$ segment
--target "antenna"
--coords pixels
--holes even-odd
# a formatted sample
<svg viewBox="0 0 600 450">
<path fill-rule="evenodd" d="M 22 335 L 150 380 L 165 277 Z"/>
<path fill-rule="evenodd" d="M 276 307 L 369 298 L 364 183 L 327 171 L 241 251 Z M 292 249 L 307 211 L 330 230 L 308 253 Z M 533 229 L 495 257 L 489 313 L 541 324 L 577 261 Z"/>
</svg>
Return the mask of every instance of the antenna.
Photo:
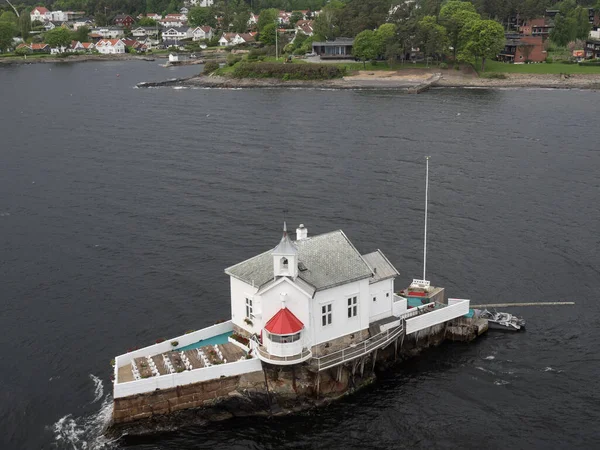
<svg viewBox="0 0 600 450">
<path fill-rule="evenodd" d="M 426 272 L 427 250 L 427 230 L 428 208 L 428 186 L 429 160 L 430 156 L 426 156 L 426 179 L 425 202 L 425 210 L 424 233 L 424 248 L 423 271 L 423 280 L 426 280 Z"/>
</svg>

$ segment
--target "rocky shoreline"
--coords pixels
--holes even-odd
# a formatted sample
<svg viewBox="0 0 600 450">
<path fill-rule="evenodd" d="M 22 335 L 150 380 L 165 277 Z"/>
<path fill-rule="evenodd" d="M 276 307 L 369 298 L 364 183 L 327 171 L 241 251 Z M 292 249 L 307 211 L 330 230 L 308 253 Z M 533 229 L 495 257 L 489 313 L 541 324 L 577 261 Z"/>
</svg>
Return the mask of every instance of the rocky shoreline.
<svg viewBox="0 0 600 450">
<path fill-rule="evenodd" d="M 432 87 L 463 88 L 542 88 L 565 89 L 600 89 L 600 74 L 505 74 L 505 78 L 481 78 L 475 73 L 455 72 L 435 73 L 425 70 L 409 69 L 396 72 L 378 71 L 361 71 L 357 74 L 339 79 L 327 80 L 294 80 L 284 81 L 277 79 L 237 79 L 228 77 L 199 75 L 187 78 L 170 79 L 160 82 L 146 82 L 138 83 L 137 87 L 164 87 L 173 86 L 193 88 L 222 88 L 226 89 L 255 88 L 332 89 L 393 90 L 415 93 L 423 92 Z"/>
</svg>

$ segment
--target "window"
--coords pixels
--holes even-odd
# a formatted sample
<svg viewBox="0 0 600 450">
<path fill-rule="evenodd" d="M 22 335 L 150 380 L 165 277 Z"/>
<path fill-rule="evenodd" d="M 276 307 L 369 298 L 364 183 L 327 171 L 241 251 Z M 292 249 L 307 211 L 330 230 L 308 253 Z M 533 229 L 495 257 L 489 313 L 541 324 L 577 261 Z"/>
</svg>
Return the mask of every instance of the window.
<svg viewBox="0 0 600 450">
<path fill-rule="evenodd" d="M 322 326 L 330 325 L 332 322 L 332 304 L 322 305 Z"/>
<path fill-rule="evenodd" d="M 253 312 L 253 308 L 252 299 L 250 298 L 246 298 L 246 317 L 249 318 L 252 316 Z"/>
<path fill-rule="evenodd" d="M 377 298 L 376 300 L 376 297 L 373 297 L 373 302 L 376 302 Z"/>
<path fill-rule="evenodd" d="M 348 318 L 356 317 L 357 315 L 357 298 L 355 295 L 354 297 L 348 298 Z"/>
<path fill-rule="evenodd" d="M 300 333 L 297 333 L 293 335 L 280 335 L 270 334 L 269 332 L 268 337 L 271 341 L 271 342 L 278 343 L 289 343 L 296 342 L 300 340 Z"/>
<path fill-rule="evenodd" d="M 282 269 L 287 270 L 288 268 L 288 262 L 287 258 L 282 258 L 281 261 L 281 265 Z"/>
<path fill-rule="evenodd" d="M 389 293 L 390 292 L 386 293 L 386 297 L 389 297 Z"/>
</svg>

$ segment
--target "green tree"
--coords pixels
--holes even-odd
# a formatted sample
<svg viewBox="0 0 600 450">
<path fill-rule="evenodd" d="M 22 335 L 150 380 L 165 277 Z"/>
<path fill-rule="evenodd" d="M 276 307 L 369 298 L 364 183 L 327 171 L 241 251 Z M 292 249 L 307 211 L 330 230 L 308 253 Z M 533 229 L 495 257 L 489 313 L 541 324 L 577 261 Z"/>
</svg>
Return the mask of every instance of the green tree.
<svg viewBox="0 0 600 450">
<path fill-rule="evenodd" d="M 7 22 L 12 24 L 16 26 L 18 23 L 18 19 L 16 15 L 11 11 L 4 11 L 0 16 L 0 22 Z"/>
<path fill-rule="evenodd" d="M 575 24 L 572 18 L 564 17 L 560 14 L 557 14 L 554 19 L 554 26 L 550 34 L 550 39 L 556 44 L 560 46 L 566 46 L 570 42 L 575 39 Z"/>
<path fill-rule="evenodd" d="M 188 21 L 191 26 L 201 26 L 208 25 L 212 27 L 216 27 L 216 20 L 213 13 L 212 8 L 202 7 L 195 7 L 191 8 L 188 14 Z"/>
<path fill-rule="evenodd" d="M 425 16 L 418 22 L 418 38 L 419 46 L 427 58 L 439 56 L 443 55 L 446 51 L 448 47 L 448 40 L 445 27 L 437 23 L 436 17 L 432 16 Z"/>
<path fill-rule="evenodd" d="M 302 12 L 298 11 L 293 11 L 290 17 L 290 22 L 294 27 L 298 21 L 304 19 L 304 16 Z"/>
<path fill-rule="evenodd" d="M 476 13 L 473 4 L 469 2 L 450 0 L 440 9 L 440 21 L 446 29 L 447 33 L 453 53 L 453 57 L 456 62 L 458 52 L 460 51 L 463 44 L 461 41 L 462 31 L 466 23 L 480 18 L 479 14 Z"/>
<path fill-rule="evenodd" d="M 269 23 L 264 26 L 259 34 L 259 41 L 267 45 L 275 45 L 276 39 L 277 26 L 273 23 Z"/>
<path fill-rule="evenodd" d="M 148 17 L 144 17 L 140 19 L 139 19 L 137 23 L 138 26 L 147 26 L 145 27 L 152 26 L 156 26 L 157 24 L 157 22 L 153 19 Z"/>
<path fill-rule="evenodd" d="M 578 39 L 583 40 L 587 39 L 591 30 L 591 25 L 589 19 L 588 8 L 584 8 L 580 6 L 571 12 L 569 16 L 575 29 L 572 32 L 574 39 Z"/>
<path fill-rule="evenodd" d="M 57 27 L 45 33 L 44 40 L 51 48 L 55 48 L 66 47 L 70 44 L 72 36 L 70 31 L 67 28 Z"/>
<path fill-rule="evenodd" d="M 89 40 L 88 36 L 91 30 L 86 26 L 81 26 L 76 30 L 72 32 L 72 40 L 78 41 L 81 42 L 88 42 Z"/>
<path fill-rule="evenodd" d="M 274 8 L 270 8 L 262 11 L 261 10 L 259 18 L 257 22 L 257 27 L 260 34 L 265 27 L 269 25 L 274 24 L 278 18 L 279 14 L 279 10 Z"/>
<path fill-rule="evenodd" d="M 485 71 L 485 63 L 486 59 L 495 57 L 505 46 L 505 41 L 504 30 L 501 24 L 493 20 L 485 20 L 477 19 L 466 23 L 463 28 L 462 33 L 465 44 L 459 55 L 460 59 L 470 62 L 481 60 L 481 71 Z"/>
<path fill-rule="evenodd" d="M 7 21 L 0 21 L 0 49 L 2 52 L 6 52 L 13 47 L 13 39 L 17 33 L 17 29 L 13 22 Z"/>
<path fill-rule="evenodd" d="M 316 38 L 320 40 L 333 40 L 340 35 L 340 29 L 339 24 L 341 9 L 330 5 L 325 6 L 320 13 L 313 21 L 313 32 Z"/>
<path fill-rule="evenodd" d="M 379 54 L 380 44 L 375 33 L 370 30 L 364 30 L 355 37 L 352 50 L 354 55 L 355 56 L 363 61 L 364 68 L 366 65 L 366 60 L 371 60 L 377 58 L 378 54 Z"/>
<path fill-rule="evenodd" d="M 30 17 L 30 9 L 26 9 L 21 12 L 19 19 L 19 28 L 21 36 L 25 41 L 28 38 L 30 33 L 32 24 Z"/>
</svg>

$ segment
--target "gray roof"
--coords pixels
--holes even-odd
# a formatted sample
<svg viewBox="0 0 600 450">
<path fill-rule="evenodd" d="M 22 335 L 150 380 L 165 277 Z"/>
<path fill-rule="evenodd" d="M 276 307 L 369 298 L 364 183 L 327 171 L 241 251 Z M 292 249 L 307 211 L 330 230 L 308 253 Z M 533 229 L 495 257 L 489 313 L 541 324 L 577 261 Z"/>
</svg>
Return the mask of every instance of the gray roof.
<svg viewBox="0 0 600 450">
<path fill-rule="evenodd" d="M 396 269 L 379 249 L 376 251 L 368 254 L 362 255 L 363 258 L 373 271 L 373 275 L 370 281 L 371 284 L 380 281 L 400 275 Z"/>
<path fill-rule="evenodd" d="M 289 255 L 296 255 L 298 251 L 296 245 L 292 242 L 287 233 L 287 228 L 284 222 L 284 227 L 282 239 L 276 248 L 272 252 L 273 255 L 278 255 L 282 256 Z"/>
<path fill-rule="evenodd" d="M 313 291 L 326 289 L 353 281 L 371 277 L 373 273 L 360 254 L 341 230 L 330 232 L 293 242 L 298 250 L 298 262 L 301 269 L 298 273 L 298 278 L 312 287 Z M 274 275 L 272 249 L 226 269 L 225 273 L 260 288 L 273 281 Z M 306 288 L 306 284 L 301 287 Z"/>
</svg>

